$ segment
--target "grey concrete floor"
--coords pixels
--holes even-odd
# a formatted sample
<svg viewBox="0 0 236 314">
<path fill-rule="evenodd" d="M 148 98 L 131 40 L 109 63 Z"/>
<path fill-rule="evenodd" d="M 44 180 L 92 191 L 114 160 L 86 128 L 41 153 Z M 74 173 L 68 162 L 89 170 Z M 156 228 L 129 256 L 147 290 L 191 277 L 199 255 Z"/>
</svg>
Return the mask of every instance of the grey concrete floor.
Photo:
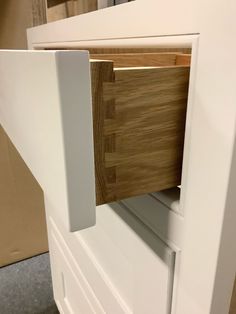
<svg viewBox="0 0 236 314">
<path fill-rule="evenodd" d="M 53 299 L 52 287 L 49 260 L 49 254 L 43 254 L 5 267 L 0 268 L 0 314 L 54 314 L 59 313 Z"/>
</svg>

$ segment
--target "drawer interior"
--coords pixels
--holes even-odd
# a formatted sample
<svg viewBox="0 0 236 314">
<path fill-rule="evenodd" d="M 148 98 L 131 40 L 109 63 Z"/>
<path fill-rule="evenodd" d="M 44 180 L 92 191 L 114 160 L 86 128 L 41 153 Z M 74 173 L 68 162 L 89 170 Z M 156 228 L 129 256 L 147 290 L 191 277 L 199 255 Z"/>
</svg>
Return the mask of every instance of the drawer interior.
<svg viewBox="0 0 236 314">
<path fill-rule="evenodd" d="M 188 51 L 153 51 L 105 49 L 90 49 L 94 132 L 94 147 L 96 182 L 96 201 L 98 205 L 134 196 L 162 190 L 177 186 L 181 183 L 181 173 L 188 91 L 191 55 Z"/>
<path fill-rule="evenodd" d="M 109 60 L 113 62 L 114 68 L 131 67 L 151 67 L 178 66 L 190 66 L 191 56 L 190 54 L 176 53 L 170 53 L 172 52 L 167 53 L 147 52 L 141 53 L 143 52 L 131 52 L 129 53 L 120 53 L 90 54 L 90 59 L 105 60 Z"/>
</svg>

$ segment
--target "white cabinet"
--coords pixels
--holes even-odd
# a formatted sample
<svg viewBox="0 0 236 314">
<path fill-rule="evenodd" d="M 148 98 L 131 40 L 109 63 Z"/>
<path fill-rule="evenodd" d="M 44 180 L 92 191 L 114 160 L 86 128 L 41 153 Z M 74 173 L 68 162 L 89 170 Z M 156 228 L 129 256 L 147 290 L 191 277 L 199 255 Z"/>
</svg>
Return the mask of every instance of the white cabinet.
<svg viewBox="0 0 236 314">
<path fill-rule="evenodd" d="M 235 17 L 236 1 L 184 0 L 171 2 L 158 0 L 136 1 L 53 23 L 28 30 L 28 45 L 37 52 L 4 52 L 0 60 L 1 81 L 0 100 L 0 121 L 44 189 L 47 215 L 55 295 L 62 313 L 112 313 L 203 314 L 227 314 L 236 270 L 236 246 L 232 244 L 236 236 L 235 186 L 236 182 L 236 137 L 235 133 L 236 113 L 235 75 L 236 71 Z M 169 200 L 170 195 L 145 195 L 126 200 L 120 205 L 95 207 L 95 175 L 94 170 L 91 98 L 89 70 L 89 60 L 87 52 L 53 51 L 52 49 L 109 49 L 158 49 L 162 51 L 177 49 L 191 49 L 192 53 L 183 160 L 181 190 L 178 199 Z M 91 226 L 85 230 L 72 233 L 67 230 L 74 231 Z"/>
<path fill-rule="evenodd" d="M 175 147 L 165 146 L 165 140 L 160 136 L 157 147 L 152 153 L 162 156 L 155 161 L 151 155 L 152 164 L 144 172 L 139 163 L 144 166 L 142 151 L 137 153 L 141 160 L 137 160 L 133 170 L 131 170 L 135 154 L 129 155 L 130 146 L 125 150 L 113 154 L 113 158 L 127 159 L 132 183 L 131 189 L 144 191 L 148 185 L 151 192 L 159 179 L 154 176 L 152 169 L 153 164 L 158 164 L 153 169 L 162 170 L 158 163 L 164 161 L 161 184 L 171 184 L 179 182 L 183 135 L 189 73 L 189 66 L 175 65 L 177 54 L 148 54 L 147 61 L 158 65 L 137 66 L 117 68 L 107 61 L 90 61 L 88 51 L 0 51 L 0 69 L 4 79 L 1 86 L 0 121 L 44 190 L 51 258 L 54 293 L 59 309 L 62 313 L 158 313 L 169 314 L 171 310 L 173 289 L 175 258 L 175 250 L 159 237 L 123 205 L 116 203 L 96 207 L 95 198 L 95 173 L 97 163 L 104 161 L 94 158 L 93 145 L 96 151 L 96 141 L 97 135 L 92 124 L 92 109 L 91 94 L 91 81 L 98 79 L 98 86 L 104 87 L 99 80 L 103 80 L 103 73 L 100 69 L 100 64 L 109 65 L 113 75 L 118 77 L 117 81 L 125 100 L 120 107 L 130 107 L 130 102 L 145 109 L 148 89 L 154 90 L 154 95 L 149 102 L 150 107 L 156 106 L 155 99 L 161 100 L 165 103 L 150 116 L 148 121 L 152 121 L 156 111 L 160 129 L 172 130 L 170 124 L 176 125 L 180 134 L 176 139 L 175 132 L 165 134 L 166 138 L 173 138 L 178 154 L 173 158 L 176 151 Z M 115 197 L 120 194 L 118 190 L 119 182 L 122 191 L 130 188 L 129 178 L 122 169 L 123 175 L 117 177 L 118 184 L 108 186 Z M 143 100 L 139 104 L 136 90 L 132 102 L 125 87 L 129 83 L 133 84 L 133 78 L 136 83 L 132 90 L 143 85 L 147 87 L 139 97 Z M 140 129 L 144 123 L 146 137 L 139 135 L 148 147 L 147 140 L 153 128 L 138 118 Z M 133 113 L 128 110 L 130 120 L 125 122 L 126 130 L 134 138 L 132 126 Z M 120 126 L 125 115 L 121 114 L 110 127 Z M 137 53 L 138 62 L 145 64 L 145 55 Z M 109 93 L 113 95 L 115 82 L 108 83 Z M 162 91 L 160 99 L 154 88 L 158 88 Z M 122 97 L 117 92 L 117 103 L 122 102 Z M 133 57 L 128 54 L 132 64 L 138 63 Z M 158 147 L 164 143 L 164 148 L 159 155 Z M 119 64 L 123 56 L 117 54 Z M 171 118 L 161 113 L 166 110 Z M 141 182 L 136 184 L 139 180 L 138 171 L 141 175 Z M 104 128 L 98 128 L 97 133 L 102 132 Z M 105 102 L 97 105 L 105 106 Z M 122 168 L 122 162 L 117 168 Z M 104 124 L 109 122 L 108 117 Z"/>
</svg>

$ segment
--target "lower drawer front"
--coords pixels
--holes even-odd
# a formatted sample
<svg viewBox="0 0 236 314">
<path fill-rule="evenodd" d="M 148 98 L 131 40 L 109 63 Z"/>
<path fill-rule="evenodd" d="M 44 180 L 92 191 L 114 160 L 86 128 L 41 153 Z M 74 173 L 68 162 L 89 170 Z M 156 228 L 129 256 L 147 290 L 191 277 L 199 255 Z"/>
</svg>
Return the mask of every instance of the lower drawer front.
<svg viewBox="0 0 236 314">
<path fill-rule="evenodd" d="M 96 298 L 94 297 L 91 289 L 84 278 L 80 271 L 74 271 L 72 266 L 69 261 L 70 259 L 70 252 L 59 242 L 55 233 L 51 229 L 50 240 L 50 256 L 52 268 L 52 272 L 54 295 L 55 300 L 59 309 L 60 313 L 66 314 L 79 313 L 83 314 L 98 313 L 104 313 L 104 312 Z"/>
<path fill-rule="evenodd" d="M 128 313 L 143 314 L 150 313 L 163 314 L 170 313 L 171 297 L 175 255 L 173 251 L 164 244 L 160 239 L 125 208 L 119 204 L 102 205 L 97 208 L 97 221 L 96 226 L 89 229 L 74 233 L 70 233 L 66 232 L 60 228 L 60 232 L 51 218 L 51 227 L 54 231 L 58 239 L 65 241 L 73 254 L 73 259 L 69 255 L 68 259 L 73 261 L 75 268 L 79 268 L 82 272 L 97 299 L 98 299 L 105 313 Z"/>
</svg>

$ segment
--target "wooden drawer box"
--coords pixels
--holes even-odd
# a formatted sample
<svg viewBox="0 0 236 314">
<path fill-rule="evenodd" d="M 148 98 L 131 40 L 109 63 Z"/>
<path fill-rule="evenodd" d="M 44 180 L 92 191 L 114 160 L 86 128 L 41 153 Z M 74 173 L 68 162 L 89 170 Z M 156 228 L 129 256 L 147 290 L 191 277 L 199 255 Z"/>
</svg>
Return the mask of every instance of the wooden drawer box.
<svg viewBox="0 0 236 314">
<path fill-rule="evenodd" d="M 128 53 L 106 54 L 91 54 L 91 65 L 94 133 L 94 141 L 96 184 L 96 201 L 97 205 L 126 198 L 132 196 L 161 190 L 180 185 L 184 135 L 188 90 L 190 55 L 170 53 Z"/>
<path fill-rule="evenodd" d="M 190 56 L 172 52 L 168 53 L 136 51 L 88 51 L 75 51 L 2 51 L 0 55 L 0 69 L 4 78 L 0 93 L 1 123 L 46 194 L 57 209 L 58 214 L 71 232 L 95 225 L 95 206 L 176 186 L 181 183 L 181 171 L 190 67 Z"/>
</svg>

